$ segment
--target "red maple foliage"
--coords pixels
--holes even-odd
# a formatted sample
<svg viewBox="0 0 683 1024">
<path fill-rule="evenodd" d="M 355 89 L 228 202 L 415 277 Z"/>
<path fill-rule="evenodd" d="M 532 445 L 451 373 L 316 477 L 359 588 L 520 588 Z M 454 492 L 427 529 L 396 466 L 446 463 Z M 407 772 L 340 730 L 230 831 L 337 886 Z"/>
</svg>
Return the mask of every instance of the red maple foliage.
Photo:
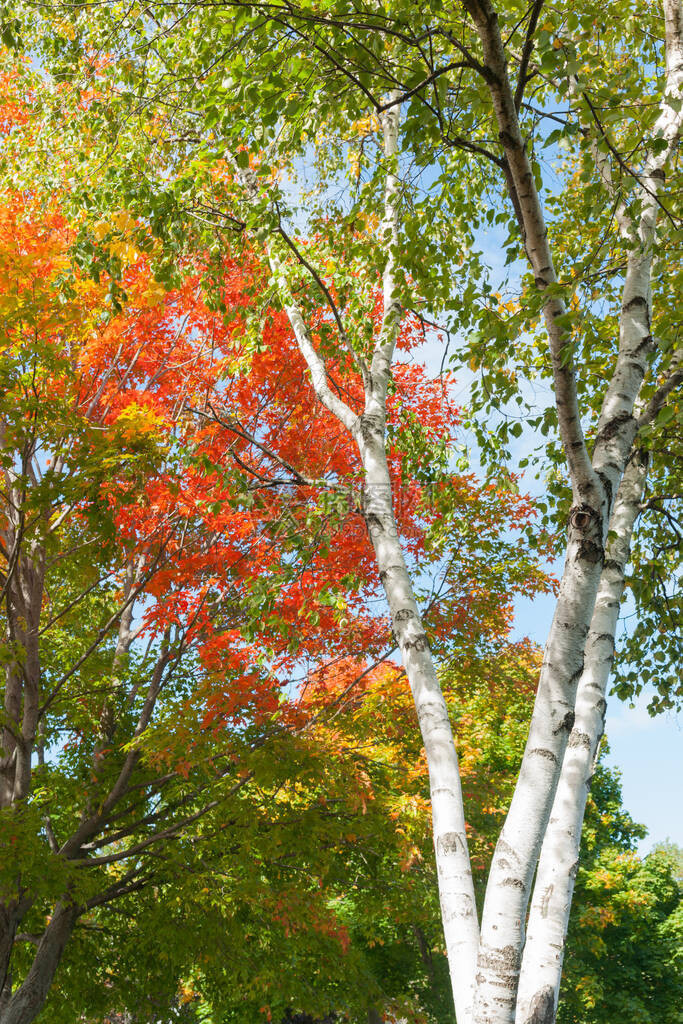
<svg viewBox="0 0 683 1024">
<path fill-rule="evenodd" d="M 141 637 L 160 638 L 170 629 L 182 631 L 186 646 L 195 646 L 205 670 L 206 688 L 197 693 L 205 726 L 240 720 L 244 715 L 302 714 L 291 679 L 352 656 L 372 661 L 391 648 L 391 634 L 360 503 L 362 474 L 355 446 L 336 420 L 315 400 L 285 313 L 267 303 L 266 273 L 246 247 L 211 270 L 220 294 L 206 295 L 207 268 L 198 260 L 185 266 L 181 285 L 169 292 L 153 277 L 155 243 L 146 227 L 122 209 L 88 229 L 105 266 L 119 266 L 116 294 L 123 297 L 121 310 L 110 304 L 112 280 L 103 273 L 97 282 L 74 265 L 70 254 L 76 235 L 53 200 L 18 192 L 7 196 L 0 219 L 1 281 L 9 352 L 31 350 L 31 393 L 14 412 L 18 424 L 33 415 L 48 484 L 35 499 L 54 504 L 36 514 L 64 517 L 100 533 L 111 571 L 121 578 L 134 563 Z M 483 632 L 508 630 L 513 593 L 548 585 L 530 561 L 494 578 L 486 574 L 472 538 L 524 530 L 534 514 L 528 499 L 456 472 L 415 473 L 415 461 L 451 444 L 460 426 L 448 378 L 432 379 L 418 358 L 423 332 L 417 318 L 407 314 L 402 323 L 389 405 L 390 463 L 397 523 L 404 547 L 419 576 L 443 570 L 449 586 L 428 604 L 427 619 L 435 643 L 457 631 L 471 643 Z M 352 407 L 362 410 L 364 388 L 345 351 L 328 354 L 329 379 Z M 28 130 L 26 106 L 11 75 L 3 79 L 3 131 Z M 315 343 L 329 348 L 329 317 L 322 307 L 312 318 Z M 380 293 L 369 320 L 376 335 L 382 322 Z"/>
</svg>

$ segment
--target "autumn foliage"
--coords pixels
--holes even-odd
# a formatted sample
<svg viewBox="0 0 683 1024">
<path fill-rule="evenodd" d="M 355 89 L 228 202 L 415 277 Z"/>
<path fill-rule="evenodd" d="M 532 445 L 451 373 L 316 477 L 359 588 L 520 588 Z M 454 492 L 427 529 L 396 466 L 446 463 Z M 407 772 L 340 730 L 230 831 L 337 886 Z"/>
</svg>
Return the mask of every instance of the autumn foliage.
<svg viewBox="0 0 683 1024">
<path fill-rule="evenodd" d="M 15 758 L 20 730 L 37 756 L 29 798 L 1 840 L 11 854 L 0 877 L 4 905 L 47 935 L 62 911 L 92 928 L 111 903 L 137 893 L 151 915 L 159 913 L 153 892 L 178 892 L 225 926 L 226 906 L 240 907 L 255 932 L 265 920 L 274 945 L 295 940 L 355 962 L 349 915 L 355 897 L 339 871 L 345 857 L 360 867 L 378 829 L 393 833 L 379 873 L 406 879 L 407 908 L 423 903 L 425 928 L 431 912 L 422 865 L 429 828 L 426 770 L 405 679 L 393 660 L 394 644 L 361 508 L 362 473 L 356 450 L 335 419 L 311 399 L 309 379 L 286 317 L 268 291 L 265 270 L 245 242 L 220 259 L 188 256 L 171 288 L 156 277 L 159 246 L 146 223 L 122 209 L 77 223 L 64 212 L 70 196 L 18 188 L 4 192 L 0 209 L 0 311 L 3 317 L 0 414 L 6 494 L 0 504 L 8 630 L 8 694 L 27 686 L 37 702 L 31 725 L 20 701 L 9 700 L 2 769 L 8 792 L 15 784 Z M 433 381 L 420 361 L 421 324 L 409 314 L 402 324 L 389 408 L 390 460 L 396 517 L 406 553 L 423 584 L 430 641 L 443 659 L 460 658 L 461 674 L 450 698 L 468 729 L 467 678 L 493 670 L 524 697 L 533 652 L 508 643 L 513 597 L 552 585 L 522 543 L 534 516 L 532 504 L 509 486 L 452 471 L 450 453 L 461 423 L 448 378 Z M 463 778 L 470 789 L 475 867 L 482 867 L 491 847 L 485 821 L 503 813 L 480 762 L 480 747 L 463 743 Z M 33 126 L 12 76 L 3 79 L 2 131 L 12 144 Z M 364 392 L 343 352 L 328 359 L 330 381 L 358 409 Z M 290 861 L 292 821 L 312 836 L 305 887 Z M 28 911 L 17 902 L 12 864 L 18 856 L 26 866 L 23 884 L 36 886 Z M 225 907 L 216 908 L 211 895 L 215 866 L 229 881 Z M 316 343 L 329 345 L 329 315 L 322 307 L 315 315 Z M 13 956 L 19 978 L 31 970 L 30 951 L 23 947 Z M 146 860 L 169 835 L 180 842 L 158 862 Z M 256 973 L 253 991 L 286 998 Z M 27 612 L 13 574 L 33 586 Z M 67 958 L 72 999 L 91 978 L 76 979 Z M 222 845 L 226 831 L 240 835 L 227 858 Z M 84 237 L 91 248 L 88 265 L 77 259 Z M 179 863 L 193 880 L 186 888 L 178 882 Z M 379 300 L 367 328 L 379 331 Z M 490 698 L 509 698 L 506 682 Z"/>
<path fill-rule="evenodd" d="M 143 578 L 136 591 L 145 597 L 140 636 L 159 637 L 172 626 L 182 626 L 186 643 L 196 646 L 209 677 L 204 725 L 238 720 L 248 712 L 269 716 L 280 706 L 279 685 L 298 665 L 352 655 L 377 656 L 392 643 L 378 598 L 371 550 L 360 511 L 360 471 L 352 446 L 328 412 L 308 401 L 306 372 L 283 313 L 266 306 L 255 326 L 253 313 L 261 272 L 248 253 L 224 264 L 220 298 L 226 314 L 210 310 L 202 286 L 202 267 L 187 266 L 182 286 L 168 293 L 154 280 L 149 256 L 139 251 L 140 229 L 124 211 L 95 226 L 100 243 L 121 258 L 125 309 L 107 311 L 107 281 L 93 282 L 68 261 L 73 235 L 56 208 L 19 194 L 8 197 L 2 212 L 1 306 L 7 319 L 7 379 L 19 381 L 20 397 L 8 392 L 8 444 L 35 422 L 34 446 L 44 462 L 43 473 L 36 516 L 59 518 L 73 531 L 94 525 L 105 535 L 113 573 L 135 560 Z M 397 368 L 391 407 L 395 440 L 391 455 L 397 516 L 407 549 L 415 561 L 437 560 L 450 531 L 473 534 L 507 525 L 521 532 L 534 514 L 527 500 L 444 470 L 422 485 L 405 469 L 410 458 L 400 428 L 404 408 L 418 409 L 423 455 L 454 440 L 459 418 L 443 383 L 431 381 L 421 365 L 409 360 L 422 339 L 415 323 L 407 320 L 400 340 L 405 359 Z M 474 637 L 486 618 L 490 629 L 505 632 L 513 590 L 545 585 L 541 577 L 519 572 L 494 594 L 476 564 L 459 574 L 431 614 L 435 636 L 463 624 Z M 346 389 L 359 404 L 362 387 L 340 366 Z M 268 673 L 255 667 L 266 656 Z"/>
</svg>

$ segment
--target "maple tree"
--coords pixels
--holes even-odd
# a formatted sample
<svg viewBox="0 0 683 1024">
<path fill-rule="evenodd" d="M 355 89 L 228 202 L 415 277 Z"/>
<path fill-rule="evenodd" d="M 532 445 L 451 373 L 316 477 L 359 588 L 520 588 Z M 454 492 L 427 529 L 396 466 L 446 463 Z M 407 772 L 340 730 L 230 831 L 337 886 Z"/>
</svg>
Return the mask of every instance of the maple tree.
<svg viewBox="0 0 683 1024">
<path fill-rule="evenodd" d="M 675 500 L 680 496 L 680 448 L 674 428 L 682 379 L 675 294 L 680 283 L 677 150 L 681 124 L 681 8 L 676 0 L 632 6 L 613 0 L 598 20 L 593 5 L 508 4 L 501 12 L 487 2 L 354 6 L 329 0 L 321 4 L 136 5 L 101 4 L 94 19 L 86 5 L 65 4 L 41 14 L 54 31 L 47 44 L 30 42 L 57 78 L 99 85 L 90 107 L 89 135 L 70 133 L 90 211 L 76 245 L 82 264 L 93 263 L 98 219 L 119 208 L 148 223 L 166 251 L 154 273 L 171 288 L 187 253 L 211 253 L 216 272 L 238 235 L 261 262 L 274 308 L 285 313 L 312 382 L 309 409 L 323 407 L 337 419 L 335 445 L 352 454 L 365 520 L 422 729 L 432 782 L 434 834 L 457 1018 L 464 1024 L 554 1019 L 586 790 L 602 725 L 630 553 L 647 577 L 630 585 L 640 623 L 626 649 L 641 665 L 622 660 L 619 690 L 632 695 L 648 677 L 656 682 L 655 709 L 677 699 L 678 606 L 672 592 L 680 566 Z M 458 363 L 474 372 L 470 425 L 487 469 L 508 487 L 515 485 L 513 442 L 528 424 L 540 433 L 547 518 L 565 565 L 524 760 L 493 864 L 480 927 L 477 918 L 458 765 L 449 718 L 418 597 L 423 563 L 402 532 L 393 450 L 396 432 L 412 442 L 415 456 L 405 470 L 420 484 L 443 473 L 415 412 L 403 407 L 400 432 L 391 423 L 392 378 L 400 375 L 399 327 L 408 309 L 423 320 L 447 318 Z M 496 291 L 479 248 L 487 230 L 510 262 L 511 277 Z M 539 381 L 551 398 L 534 401 Z"/>
<path fill-rule="evenodd" d="M 668 503 L 680 497 L 679 448 L 673 428 L 682 378 L 674 295 L 681 273 L 674 257 L 681 223 L 675 211 L 681 114 L 682 16 L 678 0 L 632 7 L 616 0 L 597 17 L 593 5 L 508 4 L 500 12 L 487 0 L 431 4 L 417 11 L 404 2 L 352 7 L 333 1 L 317 4 L 143 5 L 133 5 L 124 17 L 112 4 L 94 22 L 83 8 L 71 9 L 70 44 L 54 43 L 55 65 L 87 78 L 93 49 L 113 51 L 118 76 L 94 118 L 118 155 L 95 202 L 107 206 L 109 188 L 125 205 L 159 214 L 159 234 L 172 251 L 192 242 L 199 223 L 219 252 L 229 234 L 243 232 L 260 245 L 271 283 L 309 369 L 312 393 L 354 441 L 362 464 L 365 519 L 422 730 L 432 782 L 434 836 L 456 1015 L 461 1024 L 553 1022 L 587 786 L 604 721 L 605 701 L 634 530 L 644 504 L 658 516 L 646 518 L 633 550 L 650 577 L 631 586 L 641 620 L 627 654 L 645 638 L 644 671 L 623 661 L 619 689 L 630 695 L 649 677 L 656 685 L 655 710 L 680 698 L 675 667 L 681 639 L 673 589 L 680 567 L 679 524 Z M 419 571 L 406 559 L 395 521 L 387 414 L 401 311 L 446 317 L 457 338 L 455 360 L 473 370 L 471 426 L 488 469 L 507 477 L 514 462 L 511 441 L 523 435 L 525 421 L 551 439 L 541 445 L 540 468 L 549 474 L 545 507 L 565 564 L 518 785 L 493 860 L 480 929 L 476 911 L 459 771 L 448 713 L 415 592 Z M 488 225 L 512 265 L 511 299 L 494 290 L 477 247 Z M 378 275 L 383 290 L 380 333 L 368 332 Z M 538 379 L 551 393 L 548 404 L 529 397 Z M 329 330 L 318 335 L 316 313 L 324 300 Z M 555 169 L 542 167 L 541 149 L 557 157 Z M 124 129 L 134 109 L 137 136 Z"/>
<path fill-rule="evenodd" d="M 5 668 L 2 758 L 2 979 L 0 1017 L 4 1024 L 32 1021 L 42 1008 L 66 948 L 86 951 L 101 942 L 102 916 L 133 904 L 150 925 L 182 888 L 177 878 L 181 863 L 196 896 L 225 876 L 233 900 L 256 922 L 267 914 L 276 949 L 288 939 L 288 921 L 304 912 L 314 947 L 345 949 L 345 930 L 323 898 L 292 884 L 290 866 L 273 854 L 283 830 L 301 825 L 326 837 L 311 876 L 331 858 L 340 821 L 362 803 L 366 775 L 357 767 L 336 779 L 344 798 L 332 816 L 286 787 L 311 758 L 319 784 L 327 769 L 331 733 L 316 741 L 310 706 L 291 684 L 314 667 L 360 652 L 381 661 L 394 645 L 373 578 L 373 554 L 358 507 L 360 465 L 337 422 L 306 402 L 306 369 L 284 313 L 269 302 L 263 269 L 248 248 L 216 261 L 186 258 L 178 285 L 167 291 L 154 270 L 158 246 L 147 224 L 120 208 L 88 225 L 88 274 L 78 266 L 79 230 L 63 213 L 73 201 L 66 183 L 48 193 L 36 178 L 32 189 L 5 188 L 0 219 L 0 300 L 5 321 L 2 355 L 2 503 L 4 664 Z M 551 585 L 522 542 L 534 514 L 528 499 L 448 470 L 446 453 L 460 418 L 442 381 L 432 381 L 410 354 L 422 337 L 417 320 L 407 318 L 398 339 L 407 361 L 396 372 L 390 415 L 394 436 L 390 457 L 398 523 L 411 559 L 438 567 L 441 587 L 428 598 L 434 642 L 459 620 L 470 643 L 509 628 L 512 597 Z M 32 151 L 39 138 L 35 71 L 13 67 L 3 75 L 5 152 Z M 65 1011 L 94 979 L 70 970 L 67 956 Z M 76 119 L 87 115 L 91 98 L 64 90 L 57 99 Z M 417 482 L 411 467 L 430 451 L 434 470 Z M 156 985 L 150 965 L 148 1002 L 153 1013 Z M 115 982 L 105 973 L 95 975 L 104 991 Z M 172 976 L 159 964 L 161 992 Z M 221 904 L 216 924 L 225 927 L 227 903 Z M 456 536 L 460 558 L 445 558 Z M 264 891 L 263 872 L 272 871 L 272 890 Z M 207 274 L 221 291 L 207 297 Z M 328 326 L 322 310 L 317 321 L 321 338 Z M 224 852 L 225 835 L 240 837 Z"/>
<path fill-rule="evenodd" d="M 228 872 L 245 874 L 240 859 L 212 861 L 203 873 L 184 872 L 184 885 L 175 884 L 170 902 L 134 897 L 135 913 L 111 922 L 106 930 L 107 956 L 97 958 L 88 946 L 88 932 L 68 949 L 45 1012 L 54 1020 L 67 1019 L 80 1007 L 128 1010 L 140 1017 L 183 1011 L 192 1019 L 288 1020 L 288 1011 L 319 1019 L 333 1012 L 364 1021 L 368 1008 L 417 1021 L 449 1011 L 446 963 L 438 933 L 438 904 L 434 887 L 426 765 L 413 724 L 413 710 L 397 665 L 384 664 L 359 677 L 363 664 L 346 659 L 319 671 L 303 684 L 305 704 L 315 716 L 315 725 L 298 741 L 306 744 L 294 758 L 281 746 L 276 759 L 297 765 L 297 775 L 283 780 L 276 804 L 270 796 L 256 811 L 261 830 L 251 834 L 250 857 L 258 856 L 258 872 L 226 888 Z M 452 707 L 459 707 L 458 733 L 465 752 L 465 782 L 474 812 L 475 869 L 481 881 L 502 807 L 487 806 L 494 797 L 505 802 L 523 744 L 536 654 L 527 644 L 510 644 L 495 621 L 484 629 L 486 653 L 472 642 L 466 671 L 448 687 Z M 321 936 L 312 907 L 330 915 L 346 936 L 343 949 Z M 495 659 L 501 674 L 501 693 L 491 694 L 484 675 Z M 271 900 L 271 888 L 278 875 L 291 873 L 288 887 Z M 266 819 L 276 826 L 271 837 L 262 831 Z M 102 932 L 93 928 L 91 942 L 103 942 Z M 102 963 L 102 974 L 92 975 L 93 960 Z M 259 886 L 259 899 L 249 895 L 248 885 Z M 244 826 L 246 822 L 232 823 L 231 837 Z"/>
<path fill-rule="evenodd" d="M 296 779 L 296 803 L 308 808 L 294 830 L 283 821 L 274 841 L 258 840 L 261 899 L 241 902 L 240 886 L 225 887 L 226 861 L 199 875 L 187 874 L 170 905 L 136 898 L 128 915 L 106 928 L 107 956 L 98 958 L 88 945 L 70 947 L 45 1011 L 53 1020 L 69 1019 L 81 1007 L 88 1007 L 93 1021 L 116 1011 L 141 1021 L 155 1018 L 202 1021 L 267 1019 L 301 1022 L 393 1018 L 413 1022 L 440 1021 L 451 1011 L 447 964 L 440 931 L 430 832 L 428 774 L 399 666 L 384 665 L 370 671 L 349 689 L 361 666 L 346 660 L 313 676 L 307 684 L 307 703 L 320 715 Z M 679 1002 L 680 891 L 666 854 L 639 860 L 632 847 L 646 832 L 623 811 L 616 775 L 602 764 L 596 767 L 582 840 L 582 859 L 571 921 L 566 973 L 557 1015 L 564 1021 L 607 1020 L 616 1004 L 649 1020 L 676 1013 Z M 481 901 L 498 828 L 514 786 L 532 706 L 538 651 L 494 634 L 483 657 L 457 655 L 442 677 L 461 749 L 465 794 L 472 811 L 470 838 L 478 897 Z M 332 911 L 345 933 L 343 952 L 311 926 L 310 904 Z M 293 886 L 270 903 L 271 884 L 290 863 Z M 292 816 L 292 778 L 280 793 L 286 816 Z M 347 801 L 349 779 L 362 776 L 365 784 Z M 492 693 L 486 678 L 495 664 L 501 685 Z M 92 975 L 92 962 L 103 963 L 102 974 Z M 316 804 L 327 813 L 327 823 L 315 813 Z"/>
</svg>

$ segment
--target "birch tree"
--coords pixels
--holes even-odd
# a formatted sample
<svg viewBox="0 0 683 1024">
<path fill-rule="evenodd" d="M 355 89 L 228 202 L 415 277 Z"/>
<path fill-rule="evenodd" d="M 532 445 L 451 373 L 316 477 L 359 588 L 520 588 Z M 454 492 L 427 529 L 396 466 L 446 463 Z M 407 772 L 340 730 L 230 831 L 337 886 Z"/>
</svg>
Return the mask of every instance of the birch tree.
<svg viewBox="0 0 683 1024">
<path fill-rule="evenodd" d="M 246 340 L 241 333 L 264 292 L 263 268 L 245 253 L 241 265 L 222 259 L 220 282 L 226 317 L 209 308 L 199 279 L 206 261 L 192 260 L 179 288 L 167 293 L 149 268 L 155 244 L 146 225 L 120 209 L 92 225 L 97 261 L 85 275 L 71 259 L 76 235 L 56 201 L 71 202 L 63 177 L 72 155 L 55 146 L 53 121 L 50 145 L 59 188 L 48 194 L 37 172 L 22 191 L 5 182 L 0 210 L 1 435 L 0 559 L 3 684 L 0 827 L 0 1021 L 25 1024 L 59 1004 L 62 1018 L 115 1000 L 106 972 L 130 958 L 135 937 L 102 964 L 90 939 L 131 907 L 141 916 L 139 935 L 165 929 L 174 953 L 146 965 L 148 989 L 126 985 L 145 1009 L 173 1000 L 179 967 L 195 966 L 194 931 L 177 938 L 178 906 L 212 907 L 214 881 L 231 890 L 217 913 L 201 917 L 201 943 L 231 915 L 253 923 L 269 912 L 272 949 L 281 949 L 303 905 L 310 944 L 323 956 L 337 955 L 328 984 L 349 976 L 348 940 L 321 882 L 345 839 L 338 831 L 372 798 L 366 770 L 328 736 L 311 739 L 326 705 L 308 706 L 291 675 L 296 664 L 351 657 L 360 680 L 367 675 L 356 658 L 383 660 L 391 643 L 371 578 L 375 557 L 356 510 L 359 449 L 332 414 L 321 418 L 308 401 L 306 365 L 290 329 L 298 311 L 288 290 L 289 314 L 267 298 L 266 313 Z M 485 636 L 504 636 L 510 592 L 548 587 L 523 546 L 498 537 L 503 522 L 520 534 L 529 522 L 529 503 L 519 496 L 474 488 L 472 480 L 455 475 L 441 502 L 450 523 L 458 506 L 460 565 L 449 567 L 450 595 L 432 594 L 432 613 L 467 616 Z M 15 152 L 17 179 L 40 146 L 40 113 L 30 105 L 41 75 L 20 65 L 0 74 L 5 155 Z M 421 489 L 400 469 L 412 456 L 395 442 L 384 454 L 380 493 L 399 498 L 392 543 L 405 535 L 413 554 L 427 553 L 424 536 L 443 514 L 421 506 Z M 418 367 L 404 367 L 403 382 L 436 460 L 457 421 L 457 412 Z M 388 346 L 410 351 L 420 337 L 400 317 L 378 316 Z M 285 824 L 304 815 L 321 846 L 284 853 L 282 839 L 310 840 Z M 235 977 L 244 978 L 267 958 L 262 941 L 235 965 Z M 62 88 L 57 97 L 69 122 L 83 114 L 81 95 Z M 491 573 L 480 556 L 479 532 L 490 534 L 499 562 Z M 396 431 L 400 374 L 386 426 Z M 313 776 L 304 801 L 296 788 L 306 770 Z M 480 592 L 471 598 L 461 582 L 477 578 Z M 306 887 L 292 883 L 305 867 L 311 877 Z M 281 984 L 277 1004 L 287 1006 L 287 990 Z M 86 948 L 98 965 L 72 953 Z M 226 973 L 218 962 L 213 984 Z"/>
<path fill-rule="evenodd" d="M 56 51 L 61 60 L 77 39 L 90 54 L 97 44 L 120 54 L 116 80 L 98 110 L 100 136 L 119 153 L 94 204 L 106 204 L 111 189 L 123 204 L 146 211 L 171 252 L 188 224 L 219 251 L 233 232 L 259 240 L 272 284 L 309 371 L 313 396 L 355 441 L 363 469 L 363 512 L 421 729 L 429 766 L 442 914 L 458 1024 L 550 1024 L 554 1019 L 585 793 L 602 727 L 621 594 L 637 516 L 677 497 L 676 451 L 666 453 L 682 384 L 677 313 L 667 310 L 681 277 L 673 256 L 681 235 L 676 203 L 683 74 L 681 5 L 675 0 L 653 5 L 557 8 L 467 0 L 416 11 L 409 5 L 370 6 L 249 4 L 203 10 L 190 4 L 133 6 L 96 24 L 78 7 Z M 387 467 L 386 415 L 398 324 L 406 308 L 455 331 L 455 360 L 478 375 L 470 391 L 481 460 L 504 475 L 514 463 L 510 440 L 522 435 L 522 416 L 551 440 L 545 446 L 550 521 L 566 532 L 563 572 L 517 787 L 495 851 L 479 926 L 474 899 L 455 746 L 416 593 L 417 573 L 398 543 Z M 506 249 L 516 278 L 511 302 L 492 291 L 477 244 L 487 226 L 507 229 Z M 363 407 L 358 409 L 329 369 L 332 355 L 342 350 L 363 386 Z M 553 401 L 533 414 L 527 391 L 535 377 L 549 385 Z M 383 297 L 376 330 L 364 330 L 376 310 L 368 307 L 369 283 L 379 273 Z M 562 185 L 558 196 L 539 157 L 545 145 L 556 158 Z M 322 334 L 311 318 L 312 296 L 328 305 L 328 321 Z M 645 495 L 648 458 L 655 478 L 672 484 L 663 494 Z M 322 172 L 314 184 L 293 195 L 311 162 Z M 334 197 L 344 187 L 339 158 L 349 157 L 352 171 L 342 202 Z M 674 555 L 661 572 L 666 585 L 677 571 Z M 96 74 L 89 54 L 74 73 Z M 129 130 L 132 122 L 148 131 L 141 144 Z M 500 413 L 491 430 L 475 418 Z M 332 238 L 344 259 L 330 258 Z M 296 225 L 307 214 L 306 235 Z M 675 535 L 675 513 L 665 513 Z"/>
<path fill-rule="evenodd" d="M 289 292 L 280 262 L 269 252 L 270 268 L 309 368 L 316 396 L 356 438 L 365 471 L 364 513 L 421 727 L 430 774 L 435 847 L 442 911 L 457 1019 L 482 1024 L 515 1020 L 519 1023 L 554 1020 L 586 791 L 604 723 L 605 695 L 633 524 L 643 498 L 645 471 L 635 438 L 683 378 L 676 355 L 646 414 L 636 406 L 654 344 L 651 332 L 651 277 L 660 183 L 680 132 L 683 73 L 681 6 L 665 5 L 666 74 L 660 113 L 651 137 L 664 143 L 648 152 L 638 178 L 637 213 L 617 208 L 618 223 L 629 248 L 622 294 L 618 350 L 602 403 L 592 453 L 588 450 L 582 429 L 566 315 L 538 191 L 519 122 L 496 12 L 486 4 L 467 7 L 482 45 L 485 76 L 504 153 L 506 181 L 540 298 L 549 349 L 559 432 L 572 490 L 567 549 L 558 602 L 547 643 L 527 745 L 512 803 L 494 854 L 479 932 L 470 879 L 455 747 L 411 584 L 395 538 L 384 449 L 387 383 L 393 345 L 391 326 L 401 307 L 395 292 L 395 254 L 398 244 L 394 159 L 400 92 L 389 93 L 380 116 L 387 164 L 382 239 L 386 251 L 382 329 L 366 377 L 366 407 L 360 419 L 330 390 L 325 370 Z M 535 874 L 534 900 L 526 932 L 524 925 Z M 610 531 L 616 536 L 611 547 L 605 548 Z"/>
</svg>

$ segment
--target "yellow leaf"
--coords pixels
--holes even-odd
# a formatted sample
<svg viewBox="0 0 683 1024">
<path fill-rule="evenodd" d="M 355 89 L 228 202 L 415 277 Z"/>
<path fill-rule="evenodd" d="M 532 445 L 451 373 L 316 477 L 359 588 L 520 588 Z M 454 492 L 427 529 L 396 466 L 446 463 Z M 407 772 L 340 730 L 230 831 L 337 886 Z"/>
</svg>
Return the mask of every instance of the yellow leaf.
<svg viewBox="0 0 683 1024">
<path fill-rule="evenodd" d="M 104 220 L 100 220 L 93 225 L 93 233 L 98 241 L 101 241 L 106 236 L 110 229 L 110 226 L 108 222 Z"/>
<path fill-rule="evenodd" d="M 136 222 L 127 211 L 122 210 L 115 213 L 112 218 L 112 222 L 118 231 L 122 233 L 133 230 L 136 226 Z"/>
<path fill-rule="evenodd" d="M 122 434 L 129 441 L 142 434 L 150 434 L 156 432 L 164 420 L 148 406 L 142 406 L 133 401 L 120 413 L 115 422 L 115 426 Z"/>
<path fill-rule="evenodd" d="M 76 33 L 73 25 L 65 21 L 59 21 L 56 26 L 57 32 L 60 36 L 65 37 L 73 41 L 75 38 Z"/>
<path fill-rule="evenodd" d="M 163 285 L 153 279 L 149 287 L 143 294 L 142 298 L 143 302 L 147 307 L 152 308 L 160 304 L 164 299 L 166 293 Z"/>
<path fill-rule="evenodd" d="M 127 264 L 134 263 L 139 254 L 136 248 L 128 240 L 119 240 L 111 243 L 109 247 L 111 253 L 121 259 L 122 263 Z"/>
</svg>

